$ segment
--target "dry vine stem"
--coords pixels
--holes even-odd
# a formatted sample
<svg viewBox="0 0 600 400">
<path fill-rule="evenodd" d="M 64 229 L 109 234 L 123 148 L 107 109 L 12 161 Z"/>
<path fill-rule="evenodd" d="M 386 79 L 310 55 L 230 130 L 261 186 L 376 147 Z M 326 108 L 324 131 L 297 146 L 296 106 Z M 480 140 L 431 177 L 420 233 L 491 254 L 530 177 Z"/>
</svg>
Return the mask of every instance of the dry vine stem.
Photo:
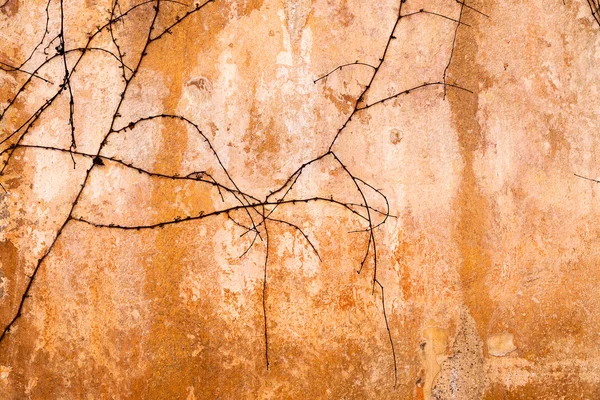
<svg viewBox="0 0 600 400">
<path fill-rule="evenodd" d="M 600 14 L 599 16 L 600 10 L 600 1 L 598 0 L 587 0 L 591 13 L 593 17 L 600 27 Z"/>
<path fill-rule="evenodd" d="M 487 16 L 466 3 L 455 0 L 460 9 L 458 19 L 425 9 L 403 14 L 406 0 L 399 1 L 396 18 L 381 46 L 377 63 L 361 62 L 357 61 L 340 65 L 313 82 L 320 85 L 324 79 L 345 67 L 368 67 L 371 71 L 369 79 L 342 125 L 333 134 L 327 150 L 300 165 L 287 179 L 284 184 L 274 189 L 262 200 L 241 190 L 214 147 L 195 122 L 180 115 L 168 114 L 156 114 L 119 124 L 121 113 L 132 83 L 143 67 L 145 58 L 153 49 L 154 43 L 160 40 L 169 40 L 169 35 L 193 15 L 208 8 L 216 0 L 210 0 L 190 6 L 171 0 L 143 1 L 124 11 L 118 0 L 114 0 L 108 12 L 108 21 L 89 35 L 87 42 L 83 47 L 69 48 L 68 34 L 64 26 L 66 2 L 62 0 L 48 0 L 45 6 L 46 21 L 43 35 L 28 57 L 21 63 L 2 64 L 4 70 L 29 76 L 0 113 L 0 122 L 6 123 L 6 116 L 36 80 L 40 80 L 56 89 L 31 115 L 20 116 L 23 122 L 0 138 L 0 153 L 3 163 L 0 173 L 4 173 L 17 151 L 34 151 L 53 152 L 71 157 L 74 167 L 79 160 L 85 162 L 86 171 L 67 214 L 52 240 L 36 263 L 11 320 L 6 323 L 0 335 L 0 342 L 5 341 L 11 329 L 22 315 L 24 306 L 31 293 L 36 276 L 68 225 L 72 223 L 81 223 L 104 229 L 131 230 L 147 230 L 225 215 L 243 230 L 242 236 L 252 234 L 250 245 L 240 256 L 244 255 L 259 241 L 265 242 L 262 305 L 264 328 L 265 366 L 269 370 L 269 321 L 267 311 L 268 274 L 270 247 L 271 224 L 278 224 L 299 233 L 320 260 L 319 252 L 307 233 L 294 223 L 273 216 L 278 208 L 290 208 L 303 203 L 323 203 L 340 207 L 365 224 L 360 231 L 366 235 L 367 245 L 357 270 L 359 274 L 370 261 L 372 266 L 371 291 L 380 295 L 383 319 L 389 341 L 393 363 L 394 388 L 398 380 L 396 355 L 385 302 L 384 286 L 377 276 L 378 256 L 376 229 L 387 221 L 391 214 L 388 200 L 383 192 L 355 174 L 336 152 L 335 148 L 347 127 L 358 114 L 378 105 L 415 91 L 438 87 L 442 89 L 445 97 L 447 88 L 469 93 L 468 89 L 446 82 L 456 42 L 456 33 L 461 26 L 470 26 L 462 21 L 464 10 L 472 10 L 483 16 Z M 224 206 L 214 211 L 182 216 L 145 225 L 107 224 L 81 214 L 77 206 L 89 184 L 91 173 L 97 169 L 100 176 L 106 168 L 126 168 L 156 179 L 193 182 L 217 190 Z M 366 102 L 367 96 L 390 53 L 392 42 L 398 38 L 398 27 L 403 19 L 416 17 L 420 15 L 457 25 L 451 43 L 450 56 L 439 81 L 425 82 L 383 98 Z M 210 154 L 218 164 L 227 180 L 220 182 L 205 171 L 193 171 L 184 176 L 164 174 L 133 165 L 116 156 L 108 156 L 102 152 L 113 137 L 123 135 L 137 127 L 166 121 L 174 122 L 192 131 L 204 141 Z M 96 55 L 108 56 L 121 70 L 122 89 L 110 123 L 95 153 L 77 151 L 77 137 L 80 131 L 76 129 L 73 116 L 78 101 L 70 83 L 83 58 Z M 292 197 L 292 189 L 308 167 L 318 163 L 330 163 L 340 170 L 350 189 L 362 200 L 358 203 L 349 202 L 330 196 Z M 68 148 L 24 143 L 24 139 L 43 114 L 65 94 L 69 99 L 68 124 L 70 131 L 70 144 Z M 130 66 L 114 32 L 118 24 L 124 24 L 136 10 L 150 10 L 151 17 L 145 40 Z M 157 22 L 163 18 L 161 11 L 166 2 L 182 7 L 182 13 L 160 29 Z M 54 83 L 44 77 L 45 70 L 59 61 L 62 65 L 64 74 L 60 83 Z M 51 37 L 49 9 L 55 2 L 59 7 L 60 28 L 56 36 Z M 94 43 L 102 33 L 108 33 L 113 48 L 103 48 Z M 384 208 L 373 207 L 367 199 L 374 194 L 386 204 Z M 41 50 L 46 57 L 35 67 L 29 66 Z M 226 198 L 236 205 L 226 205 Z"/>
</svg>

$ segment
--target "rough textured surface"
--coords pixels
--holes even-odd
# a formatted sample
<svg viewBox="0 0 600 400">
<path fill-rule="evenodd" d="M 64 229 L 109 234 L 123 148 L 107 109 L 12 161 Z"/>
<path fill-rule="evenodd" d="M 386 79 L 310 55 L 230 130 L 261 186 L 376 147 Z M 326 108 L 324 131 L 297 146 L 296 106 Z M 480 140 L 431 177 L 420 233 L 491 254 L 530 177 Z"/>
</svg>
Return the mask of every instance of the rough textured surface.
<svg viewBox="0 0 600 400">
<path fill-rule="evenodd" d="M 0 191 L 0 329 L 10 326 L 0 342 L 0 398 L 5 399 L 189 399 L 560 399 L 600 399 L 599 205 L 597 183 L 575 176 L 599 177 L 600 31 L 585 0 L 478 1 L 406 0 L 397 21 L 400 1 L 320 0 L 216 0 L 187 15 L 195 6 L 176 2 L 88 0 L 78 2 L 9 0 L 0 5 L 0 148 L 3 168 Z M 289 199 L 323 198 L 282 205 L 257 205 L 201 219 L 185 220 L 240 205 L 235 192 L 217 188 L 211 180 L 232 186 L 219 161 L 242 192 L 261 200 L 296 176 Z M 368 223 L 348 208 L 364 213 L 363 201 L 382 211 L 386 203 L 372 188 L 383 191 L 393 216 L 373 231 L 377 254 L 377 276 L 368 231 Z M 272 211 L 272 218 L 259 226 L 260 238 L 245 229 Z M 173 24 L 172 31 L 145 47 L 149 31 L 157 34 Z M 424 84 L 435 83 L 372 106 L 376 101 Z M 333 140 L 332 153 L 293 175 L 304 164 L 327 152 Z M 121 227 L 149 225 L 172 220 L 164 227 L 128 230 Z M 204 138 L 189 123 L 163 115 L 181 115 L 198 126 Z M 349 65 L 317 80 L 336 67 L 356 61 L 367 64 Z M 74 70 L 65 82 L 64 62 Z M 93 48 L 62 55 L 62 49 Z M 103 24 L 139 4 L 123 18 Z M 129 124 L 156 113 L 160 118 Z M 70 91 L 75 104 L 70 124 Z M 375 223 L 384 218 L 371 208 Z M 120 58 L 127 66 L 123 80 Z"/>
</svg>

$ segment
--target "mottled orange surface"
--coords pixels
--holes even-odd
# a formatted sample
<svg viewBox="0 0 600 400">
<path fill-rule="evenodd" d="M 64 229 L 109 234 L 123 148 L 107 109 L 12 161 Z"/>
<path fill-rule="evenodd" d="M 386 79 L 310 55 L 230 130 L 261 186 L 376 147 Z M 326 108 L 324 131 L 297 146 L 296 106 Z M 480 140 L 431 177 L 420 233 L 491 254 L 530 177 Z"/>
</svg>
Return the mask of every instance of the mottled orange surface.
<svg viewBox="0 0 600 400">
<path fill-rule="evenodd" d="M 599 224 L 598 183 L 574 175 L 599 177 L 600 31 L 585 0 L 508 2 L 405 0 L 396 30 L 392 32 L 400 1 L 320 0 L 215 0 L 174 26 L 171 33 L 148 46 L 135 77 L 125 85 L 109 30 L 102 30 L 93 41 L 94 50 L 83 56 L 70 80 L 75 99 L 73 118 L 78 151 L 95 155 L 112 122 L 116 130 L 102 148 L 103 164 L 93 167 L 71 216 L 102 224 L 137 226 L 207 214 L 237 203 L 232 193 L 222 193 L 209 183 L 170 178 L 201 172 L 231 186 L 204 138 L 182 120 L 164 118 L 128 124 L 152 114 L 180 115 L 197 124 L 242 192 L 262 200 L 285 182 L 297 168 L 326 151 L 368 84 L 392 34 L 385 57 L 359 108 L 426 82 L 446 82 L 469 90 L 431 84 L 354 114 L 331 148 L 350 172 L 386 194 L 392 216 L 374 231 L 377 248 L 377 276 L 386 297 L 373 283 L 373 253 L 360 269 L 369 241 L 364 220 L 339 205 L 320 200 L 279 206 L 257 240 L 243 228 L 253 223 L 243 210 L 151 229 L 127 230 L 93 226 L 71 218 L 52 245 L 68 215 L 94 157 L 77 156 L 75 167 L 69 153 L 37 148 L 17 148 L 0 179 L 0 240 L 0 330 L 12 321 L 38 260 L 51 248 L 37 271 L 20 317 L 0 342 L 0 399 L 600 399 Z M 16 142 L 9 137 L 58 90 L 64 76 L 62 56 L 49 63 L 20 91 L 38 65 L 57 53 L 61 1 L 49 0 L 47 38 L 20 71 L 10 70 L 25 61 L 45 33 L 46 1 L 9 0 L 0 6 L 0 152 Z M 118 12 L 141 5 L 112 27 L 124 62 L 133 69 L 138 63 L 151 25 L 158 32 L 183 17 L 191 3 L 120 0 Z M 289 193 L 290 199 L 317 196 L 354 204 L 363 201 L 347 173 L 329 156 L 305 169 Z M 114 0 L 63 1 L 66 49 L 85 46 L 89 34 L 109 20 Z M 70 148 L 69 98 L 65 90 L 30 126 L 21 144 Z M 382 198 L 365 188 L 371 206 L 383 208 Z M 318 81 L 335 67 L 356 61 L 372 65 L 349 65 Z M 150 177 L 127 165 L 165 175 Z M 127 89 L 117 115 L 113 119 L 123 89 Z M 78 57 L 71 52 L 67 60 L 71 67 Z M 259 222 L 261 208 L 249 212 Z"/>
</svg>

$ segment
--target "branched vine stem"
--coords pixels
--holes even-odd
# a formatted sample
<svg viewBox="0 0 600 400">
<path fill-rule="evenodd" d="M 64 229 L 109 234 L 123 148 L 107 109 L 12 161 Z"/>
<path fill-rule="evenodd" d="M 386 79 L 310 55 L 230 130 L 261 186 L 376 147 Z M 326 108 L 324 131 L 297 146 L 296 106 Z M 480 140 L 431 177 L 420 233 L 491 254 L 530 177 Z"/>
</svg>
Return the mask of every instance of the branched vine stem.
<svg viewBox="0 0 600 400">
<path fill-rule="evenodd" d="M 458 27 L 470 26 L 462 21 L 464 8 L 488 16 L 463 2 L 455 0 L 460 6 L 460 16 L 455 19 L 436 12 L 422 9 L 406 14 L 402 13 L 405 0 L 399 2 L 396 18 L 377 62 L 371 63 L 357 61 L 340 65 L 313 81 L 318 84 L 334 73 L 348 67 L 365 67 L 372 71 L 368 81 L 356 98 L 352 110 L 337 130 L 323 153 L 305 162 L 289 175 L 285 182 L 263 198 L 256 197 L 244 191 L 238 186 L 219 156 L 217 151 L 195 122 L 180 115 L 162 113 L 143 117 L 125 124 L 121 124 L 121 114 L 128 92 L 153 44 L 164 38 L 191 16 L 216 0 L 209 0 L 192 6 L 175 0 L 147 0 L 132 6 L 123 12 L 119 0 L 112 1 L 107 22 L 88 35 L 87 43 L 82 47 L 67 48 L 65 27 L 65 4 L 60 0 L 60 27 L 57 36 L 49 37 L 50 5 L 53 0 L 47 0 L 45 9 L 46 19 L 43 35 L 30 54 L 22 63 L 0 63 L 5 71 L 23 73 L 29 76 L 0 112 L 0 123 L 37 78 L 56 90 L 30 116 L 4 137 L 0 137 L 0 157 L 4 162 L 0 170 L 2 176 L 17 151 L 41 151 L 69 155 L 76 169 L 78 159 L 87 167 L 66 217 L 59 226 L 49 245 L 37 260 L 13 315 L 0 334 L 0 345 L 23 314 L 24 304 L 31 295 L 32 287 L 41 267 L 70 223 L 87 224 L 96 228 L 130 230 L 158 229 L 173 225 L 224 215 L 243 231 L 240 236 L 253 232 L 249 245 L 240 257 L 248 253 L 259 240 L 265 244 L 262 289 L 262 302 L 265 364 L 268 371 L 270 365 L 267 303 L 268 287 L 268 266 L 272 261 L 271 240 L 276 224 L 299 234 L 319 260 L 323 261 L 308 233 L 297 224 L 275 216 L 277 209 L 293 207 L 298 204 L 321 203 L 340 207 L 366 224 L 365 228 L 351 231 L 366 234 L 367 242 L 357 273 L 361 273 L 364 267 L 372 260 L 371 293 L 380 293 L 382 311 L 393 360 L 394 389 L 399 381 L 395 348 L 384 296 L 384 286 L 378 276 L 378 253 L 376 231 L 391 217 L 389 201 L 383 192 L 355 174 L 334 150 L 339 139 L 357 114 L 415 91 L 440 86 L 445 96 L 448 88 L 471 93 L 467 88 L 448 83 L 446 77 L 453 56 Z M 132 225 L 97 221 L 80 213 L 77 206 L 88 186 L 92 175 L 113 167 L 124 168 L 154 178 L 204 185 L 217 191 L 223 204 L 214 210 L 202 210 L 196 215 L 187 215 L 140 225 Z M 439 18 L 456 24 L 450 56 L 441 80 L 422 83 L 380 99 L 369 99 L 369 92 L 388 56 L 402 19 L 415 17 L 419 15 Z M 192 171 L 185 175 L 168 174 L 143 168 L 116 156 L 106 155 L 104 151 L 113 136 L 126 134 L 140 125 L 162 121 L 173 121 L 184 125 L 202 138 L 226 179 L 225 184 L 206 171 Z M 82 59 L 90 54 L 108 56 L 120 69 L 123 86 L 110 123 L 95 153 L 78 151 L 75 126 L 75 95 L 70 81 Z M 310 165 L 329 162 L 339 169 L 360 201 L 351 202 L 332 196 L 293 196 L 293 188 Z M 66 147 L 24 143 L 24 139 L 46 111 L 65 92 L 69 100 L 69 114 L 70 146 Z M 136 62 L 124 54 L 116 28 L 117 23 L 124 25 L 128 16 L 136 10 L 151 7 L 152 15 L 145 41 Z M 157 21 L 162 18 L 161 4 L 169 2 L 187 9 L 182 14 L 159 28 Z M 56 85 L 43 74 L 60 60 L 63 71 L 62 83 Z M 91 45 L 102 32 L 108 33 L 113 50 Z M 29 66 L 41 47 L 46 58 L 35 68 Z M 385 202 L 384 208 L 371 206 L 370 194 Z M 57 42 L 56 53 L 49 55 L 46 51 Z M 0 188 L 8 193 L 7 189 L 0 182 Z"/>
<path fill-rule="evenodd" d="M 600 1 L 598 0 L 587 0 L 588 5 L 590 9 L 592 15 L 598 25 L 600 26 L 600 14 L 599 16 L 600 10 Z"/>
<path fill-rule="evenodd" d="M 69 96 L 69 118 L 68 123 L 70 128 L 71 138 L 71 142 L 70 149 L 75 150 L 77 146 L 75 137 L 74 114 L 74 98 L 69 75 L 70 73 L 67 61 L 67 56 L 65 52 L 66 46 L 64 24 L 65 17 L 64 14 L 64 7 L 63 0 L 60 0 L 60 28 L 59 39 L 60 43 L 57 49 L 58 54 L 62 54 L 62 58 L 64 67 L 64 76 L 62 86 L 63 90 L 65 86 L 67 87 Z M 74 157 L 71 155 L 74 170 L 76 167 L 76 163 Z"/>
</svg>

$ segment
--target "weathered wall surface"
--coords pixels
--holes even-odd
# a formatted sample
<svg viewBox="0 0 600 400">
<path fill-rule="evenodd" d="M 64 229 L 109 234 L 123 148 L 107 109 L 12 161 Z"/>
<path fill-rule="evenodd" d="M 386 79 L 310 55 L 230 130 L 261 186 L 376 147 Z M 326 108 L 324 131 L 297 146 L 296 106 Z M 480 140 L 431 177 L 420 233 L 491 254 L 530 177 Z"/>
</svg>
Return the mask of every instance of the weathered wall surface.
<svg viewBox="0 0 600 400">
<path fill-rule="evenodd" d="M 243 399 L 600 399 L 599 207 L 597 183 L 575 176 L 599 177 L 600 32 L 586 1 L 443 1 L 217 0 L 206 5 L 161 1 L 7 1 L 0 9 L 0 135 L 3 171 L 0 181 L 0 393 L 1 399 Z M 335 67 L 357 61 L 364 64 L 346 66 L 317 81 Z"/>
</svg>

